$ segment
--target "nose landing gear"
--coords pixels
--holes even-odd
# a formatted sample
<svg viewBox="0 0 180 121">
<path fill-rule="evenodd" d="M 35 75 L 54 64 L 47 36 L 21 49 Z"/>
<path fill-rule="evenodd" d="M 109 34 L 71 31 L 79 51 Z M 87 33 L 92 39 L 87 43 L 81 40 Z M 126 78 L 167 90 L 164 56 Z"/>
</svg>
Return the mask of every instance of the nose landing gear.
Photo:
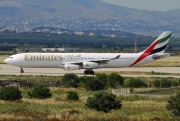
<svg viewBox="0 0 180 121">
<path fill-rule="evenodd" d="M 20 73 L 24 73 L 24 71 L 22 67 L 20 70 Z"/>
</svg>

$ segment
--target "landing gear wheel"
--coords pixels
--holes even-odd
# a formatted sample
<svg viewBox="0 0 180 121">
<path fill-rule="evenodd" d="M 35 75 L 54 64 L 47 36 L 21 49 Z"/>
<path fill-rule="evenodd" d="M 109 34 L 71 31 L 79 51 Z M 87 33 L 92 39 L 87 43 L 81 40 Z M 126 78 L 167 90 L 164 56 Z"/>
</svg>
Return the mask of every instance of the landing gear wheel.
<svg viewBox="0 0 180 121">
<path fill-rule="evenodd" d="M 90 74 L 93 75 L 94 75 L 94 71 L 90 71 Z"/>
<path fill-rule="evenodd" d="M 23 67 L 22 69 L 21 67 L 20 73 L 24 73 Z"/>
<path fill-rule="evenodd" d="M 86 70 L 85 69 L 84 74 L 89 74 L 94 75 L 94 71 L 91 69 L 90 70 Z"/>
<path fill-rule="evenodd" d="M 85 69 L 84 74 L 89 74 L 89 72 L 90 71 L 86 70 Z"/>
</svg>

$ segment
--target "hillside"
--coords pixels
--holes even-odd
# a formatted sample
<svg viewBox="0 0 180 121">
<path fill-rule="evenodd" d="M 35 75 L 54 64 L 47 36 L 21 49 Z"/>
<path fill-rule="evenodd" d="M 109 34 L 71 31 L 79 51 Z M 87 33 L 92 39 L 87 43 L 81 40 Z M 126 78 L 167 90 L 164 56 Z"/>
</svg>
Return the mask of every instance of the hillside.
<svg viewBox="0 0 180 121">
<path fill-rule="evenodd" d="M 175 10 L 167 12 L 150 11 L 140 10 L 133 9 L 109 4 L 104 2 L 100 0 L 42 0 L 31 0 L 32 1 L 26 0 L 1 0 L 0 3 L 0 15 L 3 16 L 13 15 L 30 16 L 28 17 L 37 16 L 46 16 L 59 15 L 68 17 L 69 16 L 71 17 L 76 16 L 80 17 L 101 18 L 114 18 L 114 17 L 118 18 L 129 19 L 146 20 L 150 20 L 154 19 L 158 20 L 167 19 L 174 19 L 170 16 L 175 16 L 179 19 L 180 14 L 180 10 Z"/>
<path fill-rule="evenodd" d="M 79 30 L 85 29 L 91 29 L 86 26 L 85 25 L 83 29 L 81 26 L 86 23 L 91 19 L 96 19 L 96 21 L 103 20 L 108 20 L 109 26 L 119 26 L 118 28 L 112 27 L 105 27 L 101 29 L 113 29 L 114 28 L 119 30 L 133 32 L 138 34 L 143 32 L 145 34 L 152 32 L 159 33 L 166 29 L 174 31 L 176 34 L 179 30 L 180 26 L 179 22 L 180 20 L 180 9 L 165 12 L 155 11 L 150 11 L 133 9 L 125 7 L 113 5 L 106 3 L 100 0 L 42 0 L 30 0 L 32 1 L 26 0 L 0 0 L 0 16 L 3 22 L 0 25 L 2 27 L 10 25 L 14 27 L 19 27 L 23 20 L 21 19 L 28 19 L 28 25 L 31 28 L 39 26 L 52 26 L 52 23 L 56 25 L 52 27 L 60 25 L 63 23 L 58 23 L 59 21 L 63 22 L 61 18 L 66 18 L 65 22 L 69 22 L 68 24 L 72 24 L 75 20 L 79 20 L 82 22 L 77 26 L 80 26 Z M 109 20 L 114 20 L 117 21 L 113 23 Z M 4 22 L 5 17 L 9 18 Z M 99 21 L 102 22 L 106 23 L 108 21 Z M 79 28 L 74 26 L 71 28 Z M 72 21 L 68 21 L 69 18 Z M 125 25 L 120 25 L 123 23 Z M 102 28 L 95 28 L 100 29 Z M 61 27 L 63 26 L 58 26 Z M 66 27 L 69 28 L 71 27 Z M 94 28 L 96 27 L 91 27 Z"/>
<path fill-rule="evenodd" d="M 43 2 L 40 0 L 30 0 L 32 1 L 26 0 L 1 0 L 0 3 L 0 11 L 1 9 L 0 15 L 7 15 L 5 16 L 12 15 L 32 16 L 47 16 L 54 15 L 69 16 L 88 17 L 97 18 L 101 18 L 108 17 L 106 18 L 115 17 L 125 17 L 128 13 L 133 11 L 133 9 L 123 8 L 125 7 L 120 7 L 112 5 L 105 3 L 100 0 L 85 0 L 87 1 L 81 0 L 43 0 Z"/>
</svg>

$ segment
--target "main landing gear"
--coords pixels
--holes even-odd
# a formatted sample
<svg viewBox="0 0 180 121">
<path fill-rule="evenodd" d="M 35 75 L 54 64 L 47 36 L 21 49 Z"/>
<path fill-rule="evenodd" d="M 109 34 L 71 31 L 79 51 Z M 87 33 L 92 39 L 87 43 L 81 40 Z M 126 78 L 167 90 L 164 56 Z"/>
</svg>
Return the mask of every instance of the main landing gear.
<svg viewBox="0 0 180 121">
<path fill-rule="evenodd" d="M 94 71 L 91 69 L 86 69 L 84 72 L 84 74 L 89 74 L 94 75 Z"/>
<path fill-rule="evenodd" d="M 20 73 L 24 73 L 24 71 L 22 67 L 20 70 Z"/>
</svg>

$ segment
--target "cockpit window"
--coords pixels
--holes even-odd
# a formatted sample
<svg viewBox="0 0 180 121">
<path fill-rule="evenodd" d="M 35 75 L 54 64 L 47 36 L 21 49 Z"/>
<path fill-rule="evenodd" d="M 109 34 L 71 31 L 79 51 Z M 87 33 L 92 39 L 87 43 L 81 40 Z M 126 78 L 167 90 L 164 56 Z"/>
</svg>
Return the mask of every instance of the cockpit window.
<svg viewBox="0 0 180 121">
<path fill-rule="evenodd" d="M 13 59 L 13 56 L 10 56 L 9 59 Z"/>
</svg>

